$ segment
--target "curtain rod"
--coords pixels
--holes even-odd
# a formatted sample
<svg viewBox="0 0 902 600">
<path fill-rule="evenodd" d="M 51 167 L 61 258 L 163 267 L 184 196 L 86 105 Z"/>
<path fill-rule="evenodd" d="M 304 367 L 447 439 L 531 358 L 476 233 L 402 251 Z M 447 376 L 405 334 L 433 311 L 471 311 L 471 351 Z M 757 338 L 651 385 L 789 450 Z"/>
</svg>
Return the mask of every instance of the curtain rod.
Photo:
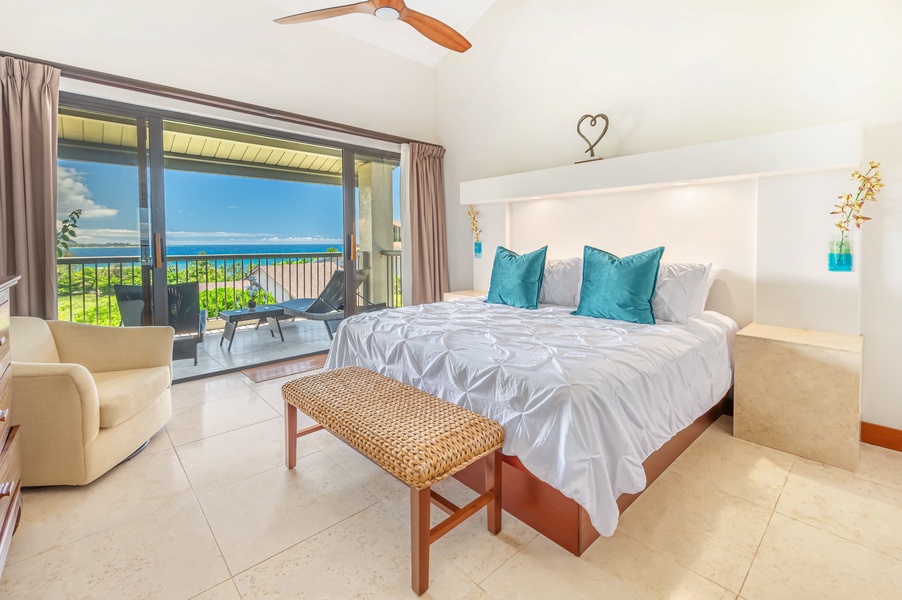
<svg viewBox="0 0 902 600">
<path fill-rule="evenodd" d="M 153 95 L 251 115 L 276 119 L 294 124 L 313 127 L 329 131 L 353 135 L 371 139 L 400 144 L 415 142 L 424 143 L 416 140 L 334 122 L 278 109 L 269 108 L 258 105 L 144 81 L 20 55 L 0 50 L 0 57 L 5 56 L 30 62 L 43 64 L 59 69 L 62 77 L 85 82 L 100 84 L 121 89 L 149 94 Z"/>
</svg>

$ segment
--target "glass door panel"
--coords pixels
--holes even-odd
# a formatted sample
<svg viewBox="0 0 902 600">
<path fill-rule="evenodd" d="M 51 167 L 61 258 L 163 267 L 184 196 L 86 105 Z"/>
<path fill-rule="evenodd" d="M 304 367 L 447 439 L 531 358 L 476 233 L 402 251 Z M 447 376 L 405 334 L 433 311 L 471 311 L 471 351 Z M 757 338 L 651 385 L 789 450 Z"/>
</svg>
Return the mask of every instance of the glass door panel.
<svg viewBox="0 0 902 600">
<path fill-rule="evenodd" d="M 165 247 L 169 287 L 190 295 L 192 300 L 169 312 L 170 325 L 187 334 L 201 323 L 204 339 L 197 349 L 198 363 L 178 360 L 174 365 L 177 378 L 282 360 L 328 349 L 330 341 L 324 322 L 305 317 L 302 312 L 321 296 L 335 273 L 341 279 L 343 219 L 342 190 L 342 153 L 338 149 L 210 125 L 164 120 L 162 126 L 166 224 Z M 298 309 L 282 314 L 284 302 Z M 275 312 L 278 322 L 267 319 Z"/>
<path fill-rule="evenodd" d="M 148 184 L 149 165 L 147 125 L 145 119 L 60 107 L 58 120 L 57 233 L 58 319 L 76 322 L 109 326 L 138 326 L 152 323 L 151 281 L 150 270 L 153 258 L 151 241 Z"/>
<path fill-rule="evenodd" d="M 358 154 L 354 158 L 355 180 L 354 201 L 355 229 L 353 233 L 355 246 L 354 267 L 348 274 L 346 305 L 352 307 L 351 312 L 363 312 L 385 308 L 393 308 L 402 306 L 401 254 L 400 161 L 396 158 L 380 156 L 369 156 Z"/>
</svg>

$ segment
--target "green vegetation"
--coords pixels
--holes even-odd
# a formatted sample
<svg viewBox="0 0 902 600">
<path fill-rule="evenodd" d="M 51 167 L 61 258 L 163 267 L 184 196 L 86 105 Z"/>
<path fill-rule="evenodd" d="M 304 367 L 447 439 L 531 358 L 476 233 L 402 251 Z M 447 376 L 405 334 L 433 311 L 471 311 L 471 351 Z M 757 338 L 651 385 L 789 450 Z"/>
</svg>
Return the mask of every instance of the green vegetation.
<svg viewBox="0 0 902 600">
<path fill-rule="evenodd" d="M 60 229 L 56 235 L 56 247 L 57 257 L 59 258 L 69 253 L 70 244 L 75 244 L 74 240 L 77 236 L 76 231 L 77 227 L 77 222 L 83 212 L 80 208 L 71 212 L 67 218 L 62 221 Z"/>
<path fill-rule="evenodd" d="M 58 266 L 58 319 L 85 323 L 110 326 L 118 326 L 122 320 L 115 296 L 114 285 L 142 285 L 142 268 L 133 263 L 125 265 L 113 264 L 92 266 L 84 265 Z M 190 262 L 187 266 L 172 264 L 167 271 L 167 284 L 198 282 L 200 286 L 200 307 L 208 311 L 208 318 L 216 318 L 221 311 L 245 307 L 251 296 L 244 290 L 242 262 L 232 262 L 216 267 L 214 261 L 200 260 Z M 258 303 L 276 303 L 276 298 L 266 291 L 260 291 L 255 298 Z M 307 262 L 311 259 L 284 261 L 291 264 Z"/>
</svg>

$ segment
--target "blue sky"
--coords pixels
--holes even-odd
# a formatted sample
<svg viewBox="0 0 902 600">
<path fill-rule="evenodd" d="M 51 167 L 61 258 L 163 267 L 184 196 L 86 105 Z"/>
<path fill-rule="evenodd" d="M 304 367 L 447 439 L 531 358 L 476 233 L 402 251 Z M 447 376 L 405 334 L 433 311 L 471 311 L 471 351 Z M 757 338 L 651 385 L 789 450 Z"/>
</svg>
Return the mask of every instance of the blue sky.
<svg viewBox="0 0 902 600">
<path fill-rule="evenodd" d="M 340 243 L 342 236 L 342 194 L 340 186 L 332 186 L 167 170 L 165 176 L 167 235 L 169 245 L 292 243 Z M 62 219 L 77 207 L 83 210 L 78 230 L 78 241 L 82 243 L 138 242 L 138 214 L 137 169 L 133 167 L 76 161 L 60 160 L 58 177 L 58 218 Z M 397 198 L 399 169 L 395 169 L 394 178 L 395 201 L 394 218 L 399 221 L 399 208 Z"/>
</svg>

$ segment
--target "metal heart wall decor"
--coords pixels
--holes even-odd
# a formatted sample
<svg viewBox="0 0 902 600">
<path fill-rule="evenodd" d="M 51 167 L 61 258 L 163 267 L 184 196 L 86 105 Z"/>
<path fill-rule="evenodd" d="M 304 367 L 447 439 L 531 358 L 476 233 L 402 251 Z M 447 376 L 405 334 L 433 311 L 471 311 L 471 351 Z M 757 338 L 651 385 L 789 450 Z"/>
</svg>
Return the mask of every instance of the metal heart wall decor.
<svg viewBox="0 0 902 600">
<path fill-rule="evenodd" d="M 601 114 L 593 115 L 587 114 L 580 118 L 577 125 L 577 131 L 581 138 L 585 140 L 589 147 L 585 152 L 590 153 L 590 157 L 595 158 L 594 148 L 598 145 L 607 132 L 609 127 L 609 120 L 606 114 Z M 582 132 L 582 127 L 585 121 L 589 120 L 589 127 L 594 128 L 598 126 L 599 119 L 604 120 L 604 127 L 600 134 L 594 142 L 591 142 L 588 136 Z M 592 129 L 587 132 L 592 133 Z"/>
</svg>

